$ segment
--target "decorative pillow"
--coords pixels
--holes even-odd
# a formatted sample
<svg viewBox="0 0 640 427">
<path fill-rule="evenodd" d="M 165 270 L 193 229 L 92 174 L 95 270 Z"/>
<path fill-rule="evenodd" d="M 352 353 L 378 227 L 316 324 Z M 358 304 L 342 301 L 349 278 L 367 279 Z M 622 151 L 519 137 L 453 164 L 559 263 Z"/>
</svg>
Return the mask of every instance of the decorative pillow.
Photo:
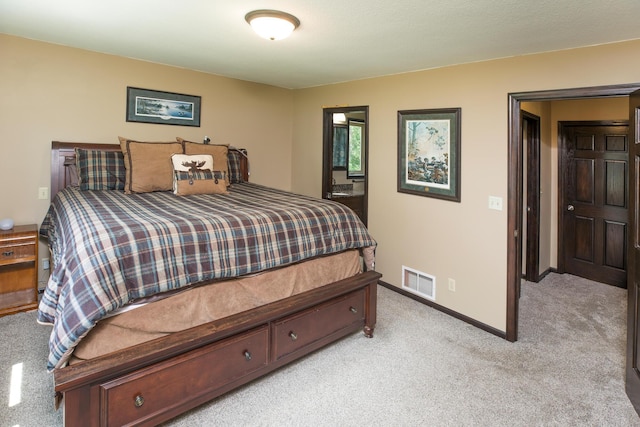
<svg viewBox="0 0 640 427">
<path fill-rule="evenodd" d="M 241 169 L 241 162 L 243 155 L 239 150 L 230 149 L 228 153 L 228 166 L 229 176 L 228 174 L 230 184 L 239 183 L 243 182 L 244 180 Z"/>
<path fill-rule="evenodd" d="M 76 156 L 65 156 L 64 165 L 65 171 L 65 175 L 67 175 L 67 186 L 79 187 L 79 183 L 78 170 L 76 162 Z"/>
<path fill-rule="evenodd" d="M 175 154 L 171 157 L 174 171 L 173 176 L 173 190 L 175 195 L 208 194 L 228 194 L 227 188 L 226 175 L 223 171 L 213 171 L 212 169 L 214 164 L 213 157 L 207 154 L 201 155 Z"/>
<path fill-rule="evenodd" d="M 78 174 L 78 182 L 80 190 L 123 190 L 125 185 L 125 176 L 126 172 L 124 162 L 124 157 L 121 151 L 111 151 L 84 149 L 76 148 L 76 170 Z"/>
<path fill-rule="evenodd" d="M 171 191 L 173 187 L 173 169 L 170 157 L 174 154 L 179 154 L 183 153 L 182 144 L 175 142 L 141 142 L 119 137 L 126 171 L 125 189 L 125 193 L 129 194 L 134 193 L 141 193 L 157 191 Z"/>
<path fill-rule="evenodd" d="M 224 145 L 204 144 L 187 141 L 177 136 L 176 140 L 183 144 L 184 148 L 184 154 L 190 155 L 201 154 L 210 154 L 213 158 L 213 170 L 224 172 L 225 177 L 228 177 L 228 145 Z M 231 185 L 228 181 L 226 185 Z"/>
</svg>

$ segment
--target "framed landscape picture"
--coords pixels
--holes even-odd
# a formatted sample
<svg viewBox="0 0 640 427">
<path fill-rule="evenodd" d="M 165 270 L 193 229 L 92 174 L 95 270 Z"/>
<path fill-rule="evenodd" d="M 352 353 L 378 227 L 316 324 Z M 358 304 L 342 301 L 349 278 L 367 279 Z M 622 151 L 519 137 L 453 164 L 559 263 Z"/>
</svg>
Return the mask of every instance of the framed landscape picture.
<svg viewBox="0 0 640 427">
<path fill-rule="evenodd" d="M 397 191 L 400 192 L 460 202 L 460 124 L 461 108 L 456 108 L 442 109 L 408 110 L 398 111 L 398 174 Z"/>
<path fill-rule="evenodd" d="M 127 116 L 126 120 L 129 122 L 137 122 L 174 125 L 191 126 L 200 127 L 201 96 L 188 95 L 137 88 L 131 87 L 127 87 Z"/>
</svg>

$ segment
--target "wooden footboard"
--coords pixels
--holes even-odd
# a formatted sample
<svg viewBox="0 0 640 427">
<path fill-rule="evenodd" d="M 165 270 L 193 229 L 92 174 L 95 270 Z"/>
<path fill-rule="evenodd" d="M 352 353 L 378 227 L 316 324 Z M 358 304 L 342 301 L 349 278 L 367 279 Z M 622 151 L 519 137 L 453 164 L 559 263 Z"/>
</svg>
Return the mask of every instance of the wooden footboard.
<svg viewBox="0 0 640 427">
<path fill-rule="evenodd" d="M 97 426 L 156 425 L 268 373 L 284 365 L 362 328 L 366 336 L 372 336 L 376 321 L 377 284 L 381 274 L 371 271 L 279 301 L 100 357 L 54 371 L 56 395 L 64 405 L 65 426 Z"/>
</svg>

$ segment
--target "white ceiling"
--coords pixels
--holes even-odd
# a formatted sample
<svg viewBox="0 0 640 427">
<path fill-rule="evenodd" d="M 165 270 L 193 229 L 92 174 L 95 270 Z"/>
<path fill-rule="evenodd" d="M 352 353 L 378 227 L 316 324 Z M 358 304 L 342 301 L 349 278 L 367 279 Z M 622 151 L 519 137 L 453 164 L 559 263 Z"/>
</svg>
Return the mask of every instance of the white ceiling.
<svg viewBox="0 0 640 427">
<path fill-rule="evenodd" d="M 287 88 L 302 88 L 471 62 L 622 41 L 640 38 L 640 0 L 270 0 L 0 0 L 0 32 L 48 42 L 175 66 Z M 258 37 L 244 20 L 245 13 L 257 9 L 278 9 L 295 15 L 302 23 L 287 40 L 269 41 Z"/>
</svg>

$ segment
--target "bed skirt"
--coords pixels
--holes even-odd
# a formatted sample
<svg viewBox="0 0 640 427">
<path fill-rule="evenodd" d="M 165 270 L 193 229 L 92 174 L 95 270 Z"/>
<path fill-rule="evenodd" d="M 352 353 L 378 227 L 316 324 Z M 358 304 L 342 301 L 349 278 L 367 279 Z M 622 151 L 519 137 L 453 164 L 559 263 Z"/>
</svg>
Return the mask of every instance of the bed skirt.
<svg viewBox="0 0 640 427">
<path fill-rule="evenodd" d="M 186 289 L 169 297 L 159 300 L 102 320 L 82 339 L 69 360 L 69 364 L 90 359 L 179 331 L 184 330 L 276 301 L 353 276 L 361 272 L 361 259 L 358 250 L 350 250 L 338 254 L 326 256 L 284 267 L 240 278 L 221 281 Z"/>
</svg>

